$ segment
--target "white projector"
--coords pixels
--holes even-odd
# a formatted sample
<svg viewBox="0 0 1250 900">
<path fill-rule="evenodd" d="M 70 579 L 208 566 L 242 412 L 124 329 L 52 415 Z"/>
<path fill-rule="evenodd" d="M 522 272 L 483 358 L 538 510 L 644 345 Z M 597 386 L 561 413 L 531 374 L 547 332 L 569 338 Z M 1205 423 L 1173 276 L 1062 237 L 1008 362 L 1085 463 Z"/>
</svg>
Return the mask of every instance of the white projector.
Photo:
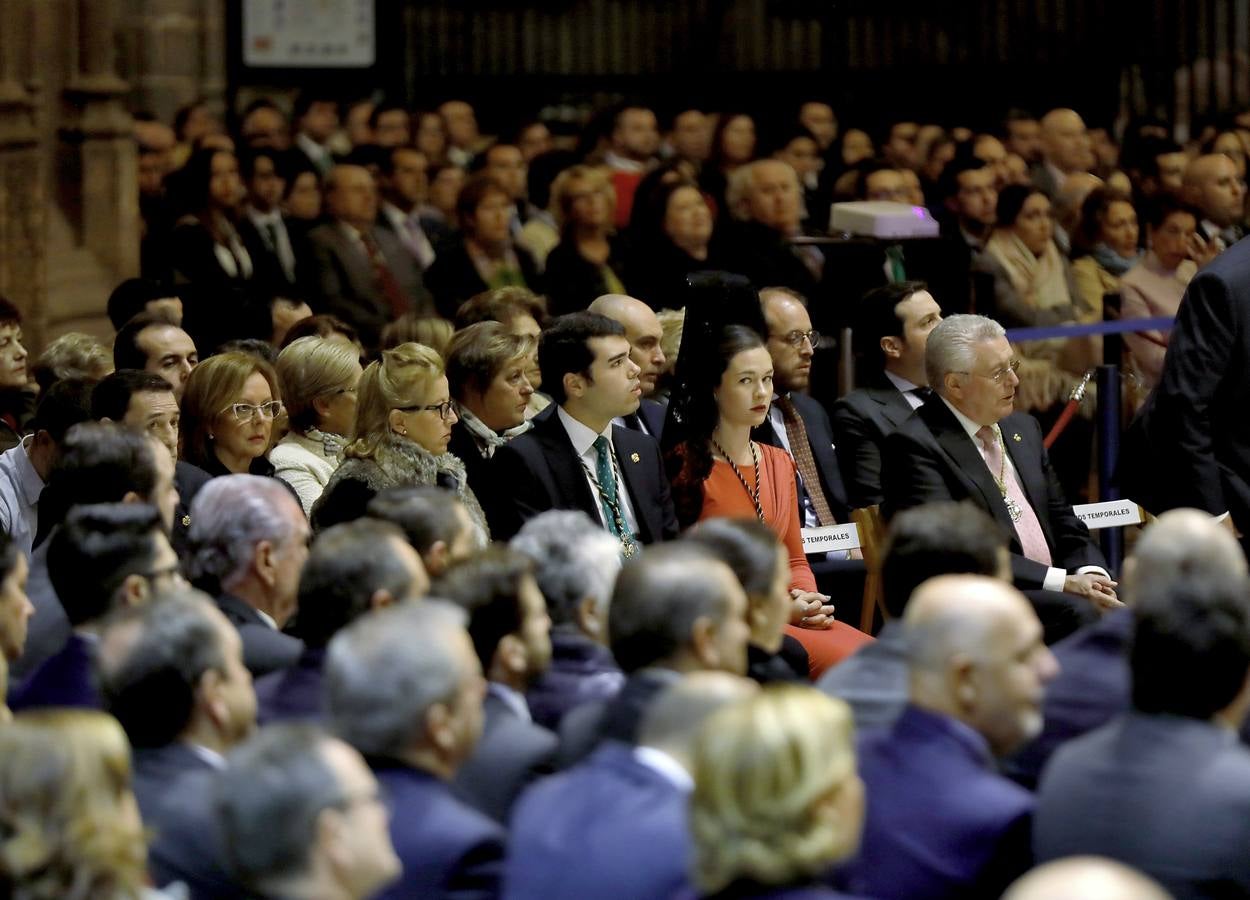
<svg viewBox="0 0 1250 900">
<path fill-rule="evenodd" d="M 936 238 L 939 234 L 939 225 L 926 208 L 900 203 L 882 201 L 839 202 L 832 205 L 830 219 L 830 231 L 835 234 L 840 233 L 884 239 Z"/>
</svg>

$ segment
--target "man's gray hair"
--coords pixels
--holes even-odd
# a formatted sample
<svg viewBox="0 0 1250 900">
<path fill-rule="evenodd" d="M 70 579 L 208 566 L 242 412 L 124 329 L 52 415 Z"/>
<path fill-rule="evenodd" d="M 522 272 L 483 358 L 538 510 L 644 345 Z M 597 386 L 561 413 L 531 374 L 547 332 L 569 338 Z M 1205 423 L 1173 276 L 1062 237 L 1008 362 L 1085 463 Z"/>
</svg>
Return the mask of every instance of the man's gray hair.
<svg viewBox="0 0 1250 900">
<path fill-rule="evenodd" d="M 218 588 L 227 590 L 244 575 L 254 559 L 256 546 L 261 540 L 284 545 L 293 535 L 294 529 L 288 515 L 281 509 L 284 503 L 296 503 L 289 489 L 277 479 L 245 474 L 232 474 L 211 479 L 197 494 L 190 509 L 191 523 L 188 532 L 190 554 L 186 564 L 189 578 L 209 591 L 214 582 Z"/>
<path fill-rule="evenodd" d="M 307 872 L 316 838 L 317 822 L 323 810 L 348 800 L 324 754 L 327 736 L 313 725 L 280 723 L 266 727 L 228 755 L 226 767 L 215 777 L 213 797 L 216 816 L 229 867 L 244 886 L 260 889 Z"/>
<path fill-rule="evenodd" d="M 750 215 L 747 203 L 750 193 L 754 189 L 756 172 L 761 168 L 768 165 L 781 165 L 786 167 L 794 177 L 796 185 L 801 188 L 797 174 L 789 164 L 777 159 L 759 159 L 738 167 L 729 176 L 726 191 L 726 205 L 732 217 L 740 221 L 750 221 Z"/>
<path fill-rule="evenodd" d="M 929 385 L 940 394 L 944 392 L 944 375 L 954 372 L 971 372 L 975 365 L 977 349 L 981 343 L 1005 337 L 1005 329 L 997 322 L 985 316 L 961 314 L 944 318 L 928 336 L 925 357 L 925 367 Z"/>
<path fill-rule="evenodd" d="M 512 549 L 528 557 L 534 563 L 534 577 L 547 602 L 548 611 L 554 625 L 576 623 L 578 605 L 587 598 L 592 598 L 598 615 L 606 619 L 614 586 L 621 569 L 620 543 L 592 521 L 583 511 L 549 510 L 526 522 L 509 544 Z"/>
<path fill-rule="evenodd" d="M 325 694 L 329 724 L 333 732 L 367 756 L 397 757 L 412 749 L 423 729 L 426 712 L 432 705 L 452 699 L 464 677 L 461 660 L 453 653 L 451 637 L 458 631 L 464 634 L 466 615 L 458 608 L 439 600 L 427 599 L 417 604 L 402 604 L 366 614 L 338 633 L 330 643 L 325 664 Z"/>
<path fill-rule="evenodd" d="M 1217 573 L 1229 576 L 1245 576 L 1247 571 L 1246 559 L 1237 540 L 1230 531 L 1207 514 L 1194 509 L 1176 509 L 1164 513 L 1144 530 L 1134 549 L 1130 563 L 1126 568 L 1124 594 L 1129 604 L 1134 604 L 1139 586 L 1189 580 L 1200 573 Z"/>
</svg>

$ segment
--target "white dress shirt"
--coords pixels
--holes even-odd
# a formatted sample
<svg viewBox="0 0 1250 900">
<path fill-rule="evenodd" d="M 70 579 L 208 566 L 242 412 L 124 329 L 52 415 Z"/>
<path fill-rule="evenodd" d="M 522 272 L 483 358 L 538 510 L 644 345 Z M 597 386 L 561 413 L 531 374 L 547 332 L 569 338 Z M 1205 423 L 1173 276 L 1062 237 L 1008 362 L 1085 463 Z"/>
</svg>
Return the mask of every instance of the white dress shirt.
<svg viewBox="0 0 1250 900">
<path fill-rule="evenodd" d="M 912 392 L 922 387 L 885 369 L 884 374 L 891 384 L 895 387 L 903 394 L 904 398 L 913 410 L 917 409 L 924 404 L 924 400 L 919 396 Z"/>
<path fill-rule="evenodd" d="M 982 459 L 986 461 L 986 451 L 977 434 L 981 427 L 942 397 L 942 401 L 955 416 L 972 441 Z M 1048 591 L 1062 592 L 1068 574 L 1066 570 L 1052 566 L 1048 568 L 1042 587 Z M 1024 487 L 1010 454 L 1006 449 L 1006 442 L 1004 438 L 1003 459 L 1005 464 L 1024 492 Z M 1109 573 L 1100 566 L 1084 566 L 1077 569 L 1076 574 L 1095 572 L 1109 578 Z M 1035 510 L 1039 517 L 1042 513 Z M 996 479 L 997 473 L 991 473 Z"/>
<path fill-rule="evenodd" d="M 615 449 L 612 439 L 612 430 L 613 426 L 610 422 L 601 434 L 595 433 L 591 429 L 568 414 L 563 407 L 558 407 L 557 412 L 559 420 L 565 429 L 577 454 L 583 462 L 583 472 L 595 501 L 595 510 L 601 523 L 607 528 L 596 475 L 598 461 L 594 443 L 597 438 L 601 436 L 607 439 L 609 446 L 615 455 Z M 638 525 L 630 500 L 627 486 L 622 475 L 617 486 L 617 500 L 627 526 L 633 535 L 638 536 Z M 620 473 L 619 463 L 613 471 Z"/>
<path fill-rule="evenodd" d="M 27 436 L 16 446 L 0 455 L 0 530 L 6 532 L 29 560 L 37 525 L 38 501 L 45 484 L 29 459 L 29 449 L 33 440 L 33 436 Z"/>
</svg>

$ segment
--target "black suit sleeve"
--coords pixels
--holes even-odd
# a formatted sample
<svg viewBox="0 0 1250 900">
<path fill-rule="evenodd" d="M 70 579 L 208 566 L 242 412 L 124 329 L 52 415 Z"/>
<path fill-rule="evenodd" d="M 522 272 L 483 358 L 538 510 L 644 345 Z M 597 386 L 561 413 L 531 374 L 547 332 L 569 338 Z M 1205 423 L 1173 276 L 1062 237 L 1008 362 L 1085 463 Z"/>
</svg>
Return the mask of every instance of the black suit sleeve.
<svg viewBox="0 0 1250 900">
<path fill-rule="evenodd" d="M 491 461 L 492 483 L 496 487 L 495 494 L 485 508 L 492 535 L 496 541 L 507 541 L 519 531 L 524 522 L 553 507 L 552 500 L 522 453 L 513 445 L 504 445 L 497 449 Z"/>
<path fill-rule="evenodd" d="M 1212 418 L 1221 384 L 1232 367 L 1231 360 L 1238 337 L 1237 307 L 1228 282 L 1210 273 L 1200 273 L 1191 281 L 1177 315 L 1156 399 L 1152 432 L 1172 444 L 1172 464 L 1166 474 L 1175 506 L 1193 506 L 1217 515 L 1230 510 L 1223 488 L 1223 473 L 1214 453 Z M 1248 523 L 1239 523 L 1244 530 Z"/>
<path fill-rule="evenodd" d="M 884 444 L 882 476 L 882 512 L 888 519 L 906 509 L 927 503 L 956 500 L 944 475 L 946 467 L 940 464 L 936 456 L 937 450 L 927 446 L 905 430 L 900 429 L 888 436 Z"/>
<path fill-rule="evenodd" d="M 836 437 L 836 452 L 842 474 L 847 486 L 849 503 L 854 508 L 880 504 L 883 500 L 882 472 L 883 468 L 882 446 L 868 418 L 855 409 L 853 405 L 843 399 L 835 404 L 832 417 Z"/>
<path fill-rule="evenodd" d="M 659 509 L 661 517 L 661 533 L 657 539 L 663 541 L 672 540 L 678 536 L 680 528 L 676 515 L 669 482 L 664 469 L 663 462 L 659 447 L 658 441 L 652 441 L 656 475 L 658 482 L 658 493 Z"/>
</svg>

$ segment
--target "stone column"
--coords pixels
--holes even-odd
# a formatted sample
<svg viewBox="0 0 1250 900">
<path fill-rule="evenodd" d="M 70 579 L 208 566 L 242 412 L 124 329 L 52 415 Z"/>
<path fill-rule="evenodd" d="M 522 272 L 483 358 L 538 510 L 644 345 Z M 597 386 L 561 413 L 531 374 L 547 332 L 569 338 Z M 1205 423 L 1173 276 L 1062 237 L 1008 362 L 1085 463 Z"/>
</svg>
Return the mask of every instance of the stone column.
<svg viewBox="0 0 1250 900">
<path fill-rule="evenodd" d="M 28 333 L 38 342 L 43 331 L 46 290 L 46 239 L 44 159 L 40 149 L 37 94 L 29 87 L 34 77 L 29 68 L 32 33 L 29 0 L 0 0 L 0 80 L 0 255 L 0 292 L 22 311 Z"/>
<path fill-rule="evenodd" d="M 139 249 L 139 224 L 136 152 L 131 119 L 124 100 L 129 88 L 117 75 L 113 41 L 117 26 L 116 0 L 77 0 L 79 54 L 79 67 L 64 91 L 68 111 L 60 133 L 63 164 L 77 159 L 80 191 L 79 218 L 82 242 L 118 280 L 138 273 Z"/>
</svg>

